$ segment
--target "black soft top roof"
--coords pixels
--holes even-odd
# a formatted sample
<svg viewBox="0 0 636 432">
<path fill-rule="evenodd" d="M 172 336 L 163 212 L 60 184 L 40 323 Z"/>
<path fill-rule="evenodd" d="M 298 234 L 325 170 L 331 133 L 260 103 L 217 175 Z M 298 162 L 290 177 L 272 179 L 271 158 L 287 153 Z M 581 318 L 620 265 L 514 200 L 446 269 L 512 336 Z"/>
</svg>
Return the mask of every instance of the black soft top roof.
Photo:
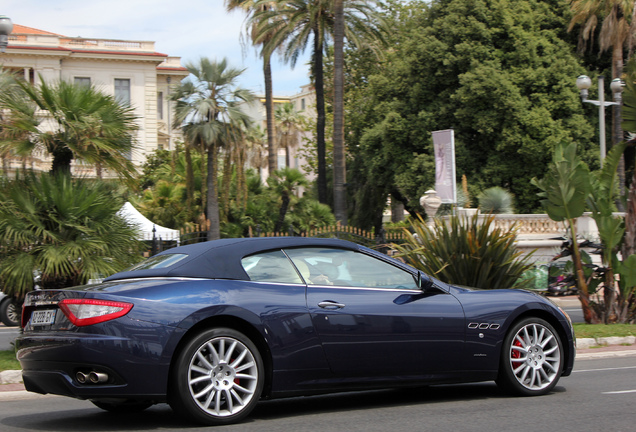
<svg viewBox="0 0 636 432">
<path fill-rule="evenodd" d="M 204 278 L 250 280 L 241 264 L 241 259 L 246 256 L 270 250 L 299 247 L 330 247 L 358 251 L 365 248 L 354 243 L 342 240 L 334 239 L 294 237 L 269 237 L 267 238 L 244 238 L 216 240 L 173 248 L 156 255 L 157 256 L 172 254 L 186 254 L 186 258 L 166 268 L 146 269 L 119 272 L 103 280 L 110 281 L 123 279 L 153 277 L 183 277 Z"/>
</svg>

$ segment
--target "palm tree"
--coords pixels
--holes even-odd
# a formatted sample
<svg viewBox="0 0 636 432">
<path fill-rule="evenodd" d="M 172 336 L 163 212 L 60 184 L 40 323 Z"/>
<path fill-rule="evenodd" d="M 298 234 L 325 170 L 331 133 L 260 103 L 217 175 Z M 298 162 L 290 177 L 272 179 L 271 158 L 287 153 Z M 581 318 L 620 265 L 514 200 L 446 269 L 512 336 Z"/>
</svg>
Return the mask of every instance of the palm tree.
<svg viewBox="0 0 636 432">
<path fill-rule="evenodd" d="M 143 191 L 143 195 L 141 200 L 135 203 L 137 208 L 147 217 L 154 222 L 158 224 L 169 228 L 178 229 L 184 227 L 186 222 L 190 222 L 186 219 L 189 208 L 183 204 L 183 198 L 185 190 L 185 184 L 181 182 L 176 182 L 164 179 L 159 179 L 154 186 Z"/>
<path fill-rule="evenodd" d="M 101 177 L 101 170 L 104 166 L 122 177 L 132 180 L 135 169 L 129 157 L 134 148 L 134 134 L 138 127 L 131 107 L 119 104 L 113 96 L 104 94 L 92 86 L 78 85 L 64 81 L 51 85 L 42 80 L 39 86 L 17 81 L 21 91 L 0 94 L 0 106 L 8 111 L 7 118 L 3 126 L 9 136 L 0 141 L 0 148 L 5 152 L 9 150 L 20 156 L 29 156 L 42 147 L 53 157 L 51 172 L 70 172 L 72 161 L 77 159 L 96 165 L 98 177 Z M 44 111 L 44 115 L 39 114 L 38 110 Z"/>
<path fill-rule="evenodd" d="M 285 216 L 289 208 L 292 198 L 299 187 L 304 187 L 308 185 L 308 183 L 304 176 L 299 170 L 290 168 L 285 168 L 280 170 L 275 171 L 274 176 L 268 178 L 268 184 L 281 198 L 281 205 L 279 211 L 279 216 L 274 229 L 275 232 L 280 232 L 283 227 Z"/>
<path fill-rule="evenodd" d="M 39 175 L 31 172 L 9 182 L 4 183 L 0 189 L 0 245 L 0 277 L 5 293 L 19 296 L 31 290 L 34 285 L 34 275 L 40 275 L 39 285 L 43 288 L 61 288 L 85 283 L 92 278 L 103 277 L 124 269 L 135 263 L 140 258 L 136 233 L 136 228 L 117 215 L 124 201 L 114 195 L 103 182 L 91 180 L 73 179 L 62 173 L 53 175 L 45 173 Z"/>
<path fill-rule="evenodd" d="M 300 129 L 304 123 L 304 116 L 295 110 L 292 103 L 288 102 L 277 107 L 275 113 L 275 117 L 277 124 L 278 135 L 280 146 L 285 149 L 286 167 L 290 167 L 290 150 L 298 145 L 299 141 L 298 137 Z"/>
<path fill-rule="evenodd" d="M 344 0 L 334 0 L 334 10 L 335 14 L 334 25 L 334 99 L 333 103 L 334 115 L 333 147 L 334 157 L 334 177 L 333 181 L 334 185 L 333 189 L 334 193 L 334 212 L 338 221 L 343 225 L 347 225 L 346 191 L 345 187 L 346 181 L 346 173 L 344 131 L 344 33 L 345 29 L 344 6 Z"/>
<path fill-rule="evenodd" d="M 634 135 L 636 131 L 636 63 L 632 58 L 628 67 L 625 91 L 623 97 L 623 110 L 622 125 L 624 129 L 632 134 L 631 144 L 635 145 Z M 628 257 L 636 252 L 636 169 L 633 169 L 633 175 L 628 194 L 625 222 L 625 235 L 621 251 L 624 258 Z"/>
<path fill-rule="evenodd" d="M 265 99 L 268 149 L 268 169 L 270 174 L 274 172 L 277 168 L 277 149 L 275 139 L 274 108 L 273 95 L 273 87 L 271 67 L 271 54 L 261 50 L 261 57 L 263 57 L 263 68 L 265 88 Z M 277 1 L 239 0 L 225 0 L 226 7 L 229 12 L 239 8 L 247 13 L 247 23 L 251 22 L 253 16 L 256 12 L 271 10 L 275 7 Z M 258 23 L 254 20 L 251 25 L 247 24 L 246 29 L 251 36 L 252 40 L 255 45 L 261 45 L 265 43 L 269 40 L 270 36 L 264 35 L 261 42 L 257 42 L 253 36 L 252 30 Z"/>
<path fill-rule="evenodd" d="M 584 47 L 586 42 L 594 37 L 599 20 L 602 21 L 598 42 L 601 52 L 612 49 L 612 78 L 622 78 L 624 61 L 623 53 L 626 48 L 629 56 L 633 50 L 634 37 L 636 30 L 636 21 L 634 17 L 636 10 L 634 2 L 619 0 L 570 0 L 572 10 L 574 14 L 570 22 L 568 31 L 572 30 L 576 24 L 582 24 L 580 32 L 580 45 Z M 620 106 L 613 106 L 612 144 L 616 145 L 623 140 L 621 125 L 621 113 Z M 619 185 L 622 196 L 625 186 L 625 165 L 623 157 L 619 164 Z"/>
<path fill-rule="evenodd" d="M 265 132 L 259 125 L 254 125 L 248 129 L 245 136 L 244 148 L 246 152 L 246 165 L 257 169 L 260 176 L 263 167 L 267 166 L 267 159 L 263 159 L 264 146 L 267 138 Z"/>
<path fill-rule="evenodd" d="M 208 232 L 208 240 L 220 238 L 220 221 L 217 182 L 218 160 L 221 148 L 240 139 L 240 128 L 249 126 L 249 118 L 240 108 L 240 103 L 253 101 L 253 96 L 250 91 L 236 86 L 236 82 L 243 70 L 229 67 L 225 58 L 219 62 L 202 57 L 199 62 L 185 64 L 191 76 L 182 82 L 175 92 L 176 105 L 175 110 L 176 121 L 182 128 L 188 142 L 195 147 L 204 148 L 207 154 L 207 180 L 206 215 L 210 225 Z"/>
<path fill-rule="evenodd" d="M 312 73 L 316 95 L 317 126 L 316 130 L 318 169 L 318 194 L 320 203 L 326 203 L 327 197 L 325 127 L 325 110 L 323 62 L 323 54 L 334 27 L 333 0 L 279 0 L 275 8 L 255 13 L 253 20 L 258 23 L 253 35 L 256 42 L 263 43 L 263 51 L 270 54 L 278 49 L 282 49 L 284 60 L 294 67 L 299 57 L 312 41 Z M 381 21 L 377 20 L 378 15 L 377 0 L 347 0 L 344 5 L 345 28 L 344 35 L 348 41 L 358 47 L 371 46 L 368 42 L 375 41 L 382 41 L 384 28 Z"/>
<path fill-rule="evenodd" d="M 19 140 L 23 140 L 25 135 L 28 134 L 21 131 L 11 130 L 5 126 L 10 122 L 10 117 L 0 109 L 0 142 Z M 12 75 L 4 71 L 0 71 L 0 94 L 5 95 L 5 97 L 20 90 L 20 88 Z M 14 150 L 8 146 L 0 146 L 0 156 L 2 159 L 2 169 L 5 176 L 8 172 L 8 159 L 15 155 Z M 18 133 L 18 138 L 13 134 Z"/>
<path fill-rule="evenodd" d="M 583 44 L 594 37 L 599 20 L 602 22 L 598 43 L 602 52 L 612 48 L 612 72 L 613 78 L 621 78 L 623 66 L 623 49 L 627 48 L 631 52 L 633 47 L 635 24 L 633 20 L 634 2 L 619 0 L 570 0 L 573 16 L 567 31 L 571 31 L 576 24 L 582 24 L 580 33 L 581 43 Z"/>
</svg>

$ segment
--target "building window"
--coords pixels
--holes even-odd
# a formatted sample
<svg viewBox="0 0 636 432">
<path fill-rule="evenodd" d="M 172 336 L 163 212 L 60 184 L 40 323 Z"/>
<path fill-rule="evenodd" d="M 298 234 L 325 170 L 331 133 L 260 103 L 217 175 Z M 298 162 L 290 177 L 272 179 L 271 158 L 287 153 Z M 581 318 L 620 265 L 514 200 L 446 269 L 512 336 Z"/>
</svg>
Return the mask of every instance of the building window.
<svg viewBox="0 0 636 432">
<path fill-rule="evenodd" d="M 87 88 L 91 86 L 91 78 L 89 77 L 74 77 L 74 84 L 78 86 L 87 87 Z"/>
<path fill-rule="evenodd" d="M 159 119 L 162 120 L 163 118 L 163 92 L 158 92 L 157 99 L 157 114 Z"/>
<path fill-rule="evenodd" d="M 305 110 L 306 106 L 305 108 L 305 98 L 302 98 L 301 101 L 301 111 Z"/>
<path fill-rule="evenodd" d="M 130 105 L 131 101 L 131 94 L 130 79 L 115 79 L 114 85 L 115 89 L 115 99 L 121 104 Z"/>
</svg>

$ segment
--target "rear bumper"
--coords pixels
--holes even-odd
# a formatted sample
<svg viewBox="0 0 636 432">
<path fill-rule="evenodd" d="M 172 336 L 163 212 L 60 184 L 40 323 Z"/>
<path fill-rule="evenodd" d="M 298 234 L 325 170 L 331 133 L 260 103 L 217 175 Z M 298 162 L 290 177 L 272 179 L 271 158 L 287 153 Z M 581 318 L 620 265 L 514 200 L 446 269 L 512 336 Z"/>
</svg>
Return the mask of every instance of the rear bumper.
<svg viewBox="0 0 636 432">
<path fill-rule="evenodd" d="M 169 368 L 169 359 L 163 358 L 163 344 L 143 341 L 162 340 L 154 335 L 145 334 L 143 339 L 138 337 L 129 338 L 102 335 L 61 332 L 47 332 L 45 333 L 28 333 L 16 339 L 17 358 L 21 362 L 23 378 L 26 390 L 43 394 L 55 394 L 82 399 L 105 398 L 147 399 L 161 402 L 166 398 Z M 108 378 L 97 383 L 78 381 L 78 373 L 87 375 L 91 372 L 96 372 Z"/>
</svg>

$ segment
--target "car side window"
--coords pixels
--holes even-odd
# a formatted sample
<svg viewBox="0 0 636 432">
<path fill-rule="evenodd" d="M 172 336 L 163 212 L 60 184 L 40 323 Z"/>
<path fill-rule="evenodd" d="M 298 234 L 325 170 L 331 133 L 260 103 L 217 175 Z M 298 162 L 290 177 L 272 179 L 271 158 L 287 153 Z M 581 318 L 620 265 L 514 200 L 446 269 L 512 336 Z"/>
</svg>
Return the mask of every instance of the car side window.
<svg viewBox="0 0 636 432">
<path fill-rule="evenodd" d="M 285 250 L 303 277 L 308 285 L 325 285 L 379 288 L 418 289 L 417 283 L 413 275 L 397 267 L 376 258 L 354 251 L 330 248 L 291 248 Z"/>
<path fill-rule="evenodd" d="M 261 253 L 242 258 L 242 265 L 248 275 L 252 281 L 282 283 L 300 284 L 304 283 L 291 263 L 281 250 L 269 252 Z"/>
</svg>

